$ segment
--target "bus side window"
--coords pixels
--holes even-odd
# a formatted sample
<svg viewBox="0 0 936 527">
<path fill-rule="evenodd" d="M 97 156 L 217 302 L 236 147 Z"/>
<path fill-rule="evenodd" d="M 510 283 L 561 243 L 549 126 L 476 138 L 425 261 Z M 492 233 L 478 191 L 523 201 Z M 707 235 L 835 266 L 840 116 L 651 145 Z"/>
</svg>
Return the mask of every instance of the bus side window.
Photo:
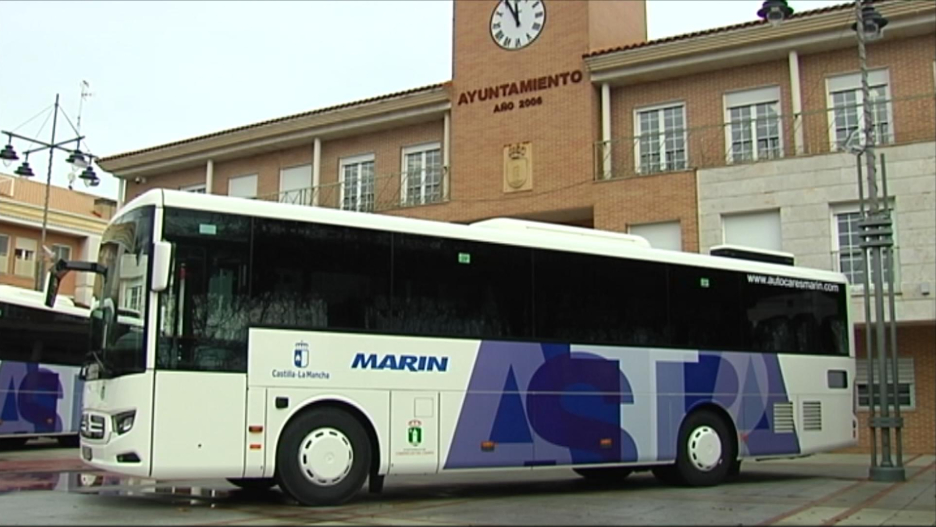
<svg viewBox="0 0 936 527">
<path fill-rule="evenodd" d="M 390 250 L 391 234 L 362 229 L 293 221 L 258 218 L 254 220 L 253 260 L 250 267 L 253 309 L 251 323 L 257 325 L 311 329 L 342 329 L 379 331 L 388 330 L 391 256 Z"/>
<path fill-rule="evenodd" d="M 246 341 L 250 307 L 247 271 L 250 252 L 250 219 L 234 215 L 168 209 L 165 238 L 174 244 L 170 286 L 159 298 L 163 319 L 157 346 L 157 364 L 160 368 L 193 371 L 246 372 Z"/>
<path fill-rule="evenodd" d="M 670 319 L 677 329 L 674 333 L 674 346 L 692 349 L 742 351 L 750 348 L 750 333 L 738 330 L 748 326 L 748 321 L 742 307 L 740 274 L 717 269 L 695 268 L 671 264 L 669 273 Z"/>
<path fill-rule="evenodd" d="M 496 244 L 398 233 L 393 235 L 393 308 L 396 319 L 394 328 L 398 331 L 413 332 L 421 335 L 474 336 L 481 338 L 529 338 L 532 334 L 531 249 Z"/>
<path fill-rule="evenodd" d="M 658 263 L 548 250 L 536 250 L 534 262 L 536 317 L 536 336 L 540 339 L 569 341 L 587 344 L 650 346 L 668 346 L 670 341 L 667 325 L 666 266 Z"/>
</svg>

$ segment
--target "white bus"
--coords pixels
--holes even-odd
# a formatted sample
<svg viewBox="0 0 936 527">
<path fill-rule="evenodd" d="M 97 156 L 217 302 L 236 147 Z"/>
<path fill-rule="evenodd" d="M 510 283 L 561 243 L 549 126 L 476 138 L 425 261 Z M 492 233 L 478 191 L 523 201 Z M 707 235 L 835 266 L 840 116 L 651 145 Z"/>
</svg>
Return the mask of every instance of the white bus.
<svg viewBox="0 0 936 527">
<path fill-rule="evenodd" d="M 77 446 L 81 411 L 82 382 L 79 378 L 79 371 L 88 352 L 89 310 L 76 306 L 69 298 L 59 297 L 53 309 L 44 305 L 44 293 L 6 285 L 0 285 L 0 447 L 18 447 L 35 437 L 55 437 L 62 446 Z"/>
<path fill-rule="evenodd" d="M 155 189 L 125 205 L 103 235 L 100 262 L 59 264 L 55 276 L 80 267 L 97 271 L 102 307 L 92 314 L 92 363 L 87 371 L 80 455 L 91 465 L 112 472 L 160 479 L 225 478 L 242 487 L 279 487 L 302 504 L 336 504 L 351 498 L 367 482 L 378 493 L 386 475 L 451 473 L 473 470 L 538 470 L 569 466 L 586 478 L 620 478 L 635 470 L 648 470 L 669 483 L 713 486 L 737 471 L 742 459 L 799 456 L 854 445 L 857 435 L 853 404 L 854 358 L 846 279 L 842 274 L 737 258 L 657 250 L 635 236 L 503 219 L 463 225 Z M 113 319 L 114 305 L 135 308 L 143 315 L 133 323 Z"/>
</svg>

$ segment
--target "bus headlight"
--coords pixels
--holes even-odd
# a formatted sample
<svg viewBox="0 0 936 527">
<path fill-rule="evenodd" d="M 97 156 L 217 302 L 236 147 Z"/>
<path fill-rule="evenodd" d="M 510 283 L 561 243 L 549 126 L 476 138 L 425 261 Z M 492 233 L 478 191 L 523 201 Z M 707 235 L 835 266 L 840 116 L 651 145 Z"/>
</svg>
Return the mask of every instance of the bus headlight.
<svg viewBox="0 0 936 527">
<path fill-rule="evenodd" d="M 130 431 L 134 423 L 135 410 L 120 413 L 113 416 L 114 429 L 119 436 Z"/>
</svg>

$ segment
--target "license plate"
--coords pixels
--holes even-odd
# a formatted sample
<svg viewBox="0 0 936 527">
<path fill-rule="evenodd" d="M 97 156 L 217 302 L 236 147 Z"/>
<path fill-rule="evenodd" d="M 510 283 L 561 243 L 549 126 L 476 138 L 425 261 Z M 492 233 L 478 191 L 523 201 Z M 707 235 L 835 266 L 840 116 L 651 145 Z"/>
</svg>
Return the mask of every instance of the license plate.
<svg viewBox="0 0 936 527">
<path fill-rule="evenodd" d="M 82 453 L 82 458 L 87 461 L 91 461 L 92 459 L 92 449 L 89 447 L 82 447 L 81 451 Z"/>
</svg>

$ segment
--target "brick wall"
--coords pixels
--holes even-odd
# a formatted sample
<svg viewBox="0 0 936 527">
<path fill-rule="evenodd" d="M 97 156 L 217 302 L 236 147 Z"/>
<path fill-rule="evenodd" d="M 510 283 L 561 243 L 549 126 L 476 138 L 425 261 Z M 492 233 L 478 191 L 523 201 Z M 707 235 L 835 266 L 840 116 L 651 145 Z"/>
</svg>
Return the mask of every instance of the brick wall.
<svg viewBox="0 0 936 527">
<path fill-rule="evenodd" d="M 696 173 L 692 171 L 599 182 L 594 184 L 595 197 L 597 202 L 595 210 L 595 227 L 601 229 L 625 232 L 630 225 L 679 220 L 681 229 L 682 251 L 698 252 L 698 217 L 696 211 Z"/>
<path fill-rule="evenodd" d="M 319 196 L 320 205 L 330 207 L 340 207 L 339 176 L 340 159 L 348 157 L 373 153 L 376 180 L 375 199 L 382 203 L 399 203 L 400 174 L 402 167 L 402 152 L 404 148 L 432 142 L 442 143 L 444 130 L 443 121 L 439 120 L 345 138 L 322 142 L 322 152 L 320 172 L 322 189 Z"/>
<path fill-rule="evenodd" d="M 145 177 L 145 181 L 141 182 L 137 182 L 131 176 L 127 182 L 125 201 L 128 202 L 149 190 L 158 188 L 171 189 L 178 189 L 183 186 L 205 183 L 206 173 L 206 165 L 197 166 L 175 171 Z"/>
<path fill-rule="evenodd" d="M 35 284 L 35 278 L 21 276 L 14 274 L 16 239 L 20 237 L 35 240 L 37 250 L 36 257 L 41 257 L 43 253 L 41 246 L 41 230 L 7 223 L 0 223 L 0 233 L 10 237 L 9 244 L 8 269 L 0 269 L 0 284 L 33 289 Z M 71 259 L 80 259 L 81 240 L 76 237 L 49 231 L 47 229 L 46 244 L 50 248 L 54 245 L 63 245 L 71 247 Z M 75 294 L 75 273 L 69 273 L 62 281 L 59 292 L 64 295 L 71 296 Z M 48 263 L 45 270 L 49 269 Z"/>
<path fill-rule="evenodd" d="M 904 420 L 903 437 L 904 454 L 936 454 L 936 392 L 934 388 L 936 384 L 936 325 L 899 326 L 897 333 L 897 345 L 899 357 L 913 357 L 915 377 L 914 386 L 915 409 L 901 411 Z M 849 452 L 868 452 L 870 447 L 870 430 L 868 426 L 869 411 L 858 409 L 860 444 L 856 447 L 843 450 Z M 857 359 L 866 359 L 864 329 L 857 329 L 855 338 Z"/>
<path fill-rule="evenodd" d="M 936 134 L 936 115 L 933 104 L 934 80 L 934 61 L 936 57 L 936 35 L 921 36 L 870 44 L 867 49 L 867 60 L 869 69 L 886 67 L 889 72 L 891 98 L 897 99 L 893 104 L 894 133 L 896 142 L 931 140 Z M 859 72 L 857 48 L 848 48 L 839 50 L 800 56 L 802 95 L 807 152 L 829 152 L 829 120 L 826 112 L 827 104 L 826 78 L 836 75 Z M 912 101 L 906 101 L 907 97 L 917 97 Z"/>
<path fill-rule="evenodd" d="M 613 170 L 615 175 L 627 175 L 635 173 L 636 150 L 634 146 L 634 137 L 638 134 L 635 125 L 635 111 L 655 106 L 682 103 L 685 108 L 685 126 L 690 129 L 687 139 L 686 153 L 689 167 L 707 167 L 724 165 L 726 161 L 724 95 L 731 91 L 775 86 L 779 86 L 781 95 L 781 115 L 792 115 L 792 105 L 790 97 L 789 65 L 787 60 L 773 61 L 692 75 L 684 77 L 631 85 L 612 90 L 611 105 L 612 110 Z M 792 127 L 784 126 L 782 142 L 792 152 L 793 139 Z"/>
</svg>

